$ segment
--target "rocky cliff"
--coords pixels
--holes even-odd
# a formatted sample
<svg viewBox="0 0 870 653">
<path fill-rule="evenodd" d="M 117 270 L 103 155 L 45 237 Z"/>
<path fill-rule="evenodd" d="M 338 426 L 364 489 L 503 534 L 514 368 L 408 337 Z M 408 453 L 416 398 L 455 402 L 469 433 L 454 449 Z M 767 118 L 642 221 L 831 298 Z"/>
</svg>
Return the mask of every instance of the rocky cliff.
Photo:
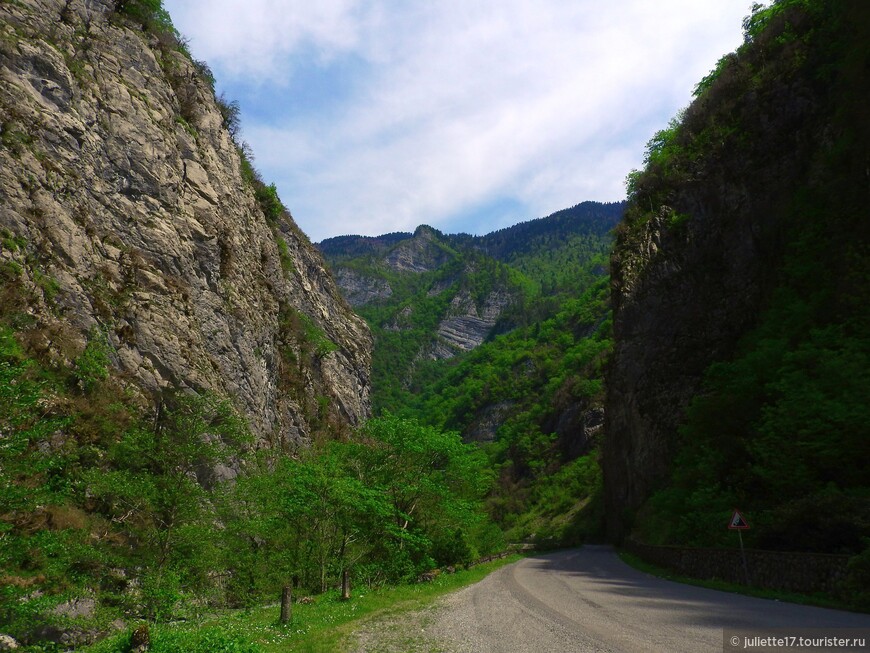
<svg viewBox="0 0 870 653">
<path fill-rule="evenodd" d="M 825 272 L 779 294 L 829 297 L 810 321 L 810 308 L 799 309 L 806 314 L 787 318 L 800 326 L 783 339 L 782 352 L 794 346 L 809 328 L 845 319 L 838 306 L 863 255 L 849 241 L 864 231 L 853 208 L 866 202 L 866 151 L 853 147 L 858 134 L 867 132 L 850 112 L 867 88 L 866 50 L 851 49 L 865 38 L 847 33 L 867 29 L 867 12 L 853 3 L 809 3 L 781 1 L 768 10 L 758 6 L 746 22 L 746 42 L 737 52 L 723 58 L 715 71 L 698 85 L 693 105 L 649 142 L 646 169 L 629 177 L 631 201 L 612 256 L 612 285 L 614 348 L 607 376 L 605 483 L 610 536 L 618 540 L 630 532 L 633 515 L 654 490 L 665 485 L 680 443 L 678 432 L 691 400 L 703 393 L 702 380 L 711 363 L 729 360 L 771 303 L 774 290 L 792 284 L 799 266 L 816 265 Z M 745 454 L 733 463 L 746 471 L 759 450 L 736 442 L 749 435 L 750 424 L 712 445 L 724 460 L 739 448 Z M 704 479 L 716 497 L 734 488 L 736 469 L 722 471 L 726 480 Z M 779 365 L 779 352 L 758 369 Z M 849 264 L 832 251 L 851 251 Z M 761 387 L 753 404 L 764 405 Z M 827 287 L 823 277 L 842 280 Z"/>
<path fill-rule="evenodd" d="M 397 246 L 391 249 L 385 257 L 384 262 L 389 268 L 397 272 L 425 273 L 433 271 L 444 264 L 452 258 L 451 253 L 441 241 L 441 233 L 425 225 L 421 225 L 415 230 L 413 237 L 399 242 Z"/>
<path fill-rule="evenodd" d="M 57 365 L 70 367 L 90 339 L 106 338 L 115 374 L 148 399 L 168 388 L 207 390 L 229 397 L 247 418 L 261 445 L 292 446 L 309 438 L 316 426 L 355 424 L 368 415 L 371 337 L 366 326 L 341 297 L 320 256 L 284 210 L 267 216 L 255 196 L 250 169 L 227 128 L 232 122 L 226 106 L 216 102 L 207 66 L 186 56 L 172 29 L 155 29 L 132 13 L 119 11 L 110 0 L 25 0 L 0 4 L 0 225 L 3 235 L 3 323 L 14 328 L 31 351 Z"/>
<path fill-rule="evenodd" d="M 496 289 L 486 294 L 479 306 L 468 290 L 462 290 L 452 298 L 445 317 L 439 322 L 431 348 L 423 354 L 432 360 L 453 358 L 458 352 L 469 351 L 483 343 L 490 334 L 504 311 L 516 300 L 516 293 L 512 293 L 507 289 Z"/>
</svg>

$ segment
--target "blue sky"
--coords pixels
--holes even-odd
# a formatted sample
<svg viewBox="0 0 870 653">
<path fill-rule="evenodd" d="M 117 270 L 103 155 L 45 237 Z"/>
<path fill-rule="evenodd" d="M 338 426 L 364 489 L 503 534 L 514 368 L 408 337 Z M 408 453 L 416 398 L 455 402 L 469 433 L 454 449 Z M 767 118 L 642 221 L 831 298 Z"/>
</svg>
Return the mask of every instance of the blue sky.
<svg viewBox="0 0 870 653">
<path fill-rule="evenodd" d="M 585 200 L 616 201 L 624 198 L 624 178 L 631 169 L 640 167 L 645 143 L 690 101 L 694 85 L 742 41 L 741 21 L 751 8 L 746 0 L 163 0 L 178 30 L 189 39 L 193 55 L 211 65 L 220 92 L 241 105 L 242 136 L 253 148 L 255 164 L 267 182 L 273 182 L 301 228 L 315 241 L 341 234 L 375 235 L 428 224 L 444 231 L 481 234 L 562 209 Z"/>
</svg>

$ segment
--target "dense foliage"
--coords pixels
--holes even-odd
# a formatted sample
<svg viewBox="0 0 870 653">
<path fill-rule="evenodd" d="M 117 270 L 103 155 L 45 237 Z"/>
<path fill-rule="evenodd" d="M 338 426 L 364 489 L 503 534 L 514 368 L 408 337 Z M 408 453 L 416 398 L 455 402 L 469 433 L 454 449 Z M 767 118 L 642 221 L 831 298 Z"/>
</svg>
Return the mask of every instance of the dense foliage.
<svg viewBox="0 0 870 653">
<path fill-rule="evenodd" d="M 280 586 L 294 580 L 299 592 L 320 592 L 347 569 L 356 583 L 376 584 L 411 579 L 435 565 L 461 564 L 502 547 L 501 535 L 482 513 L 483 498 L 493 477 L 479 451 L 462 444 L 458 436 L 389 416 L 371 422 L 348 442 L 334 442 L 293 457 L 252 452 L 249 430 L 227 401 L 211 395 L 169 392 L 155 404 L 112 374 L 113 347 L 102 331 L 94 328 L 83 347 L 65 324 L 38 325 L 26 310 L 38 300 L 52 305 L 57 285 L 43 271 L 38 257 L 26 255 L 28 243 L 4 231 L 0 245 L 14 256 L 0 268 L 0 467 L 0 617 L 5 631 L 26 642 L 56 639 L 63 631 L 75 638 L 104 630 L 118 617 L 161 621 L 192 616 L 216 606 L 248 605 L 277 597 Z M 289 311 L 282 318 L 295 335 L 286 356 L 323 355 L 333 345 L 303 316 Z M 244 642 L 221 634 L 204 632 L 183 641 L 192 650 L 246 650 Z M 73 599 L 95 600 L 84 618 L 69 617 Z M 115 302 L 111 293 L 99 292 L 99 301 Z"/>
<path fill-rule="evenodd" d="M 210 469 L 244 447 L 248 431 L 227 403 L 210 396 L 168 395 L 161 400 L 157 413 L 149 414 L 137 398 L 109 375 L 107 341 L 95 333 L 72 367 L 48 365 L 26 354 L 12 328 L 0 326 L 0 372 L 3 400 L 0 410 L 0 505 L 4 506 L 0 518 L 0 563 L 6 574 L 3 578 L 3 619 L 11 632 L 29 638 L 46 629 L 49 609 L 83 593 L 100 597 L 100 608 L 93 618 L 103 625 L 111 614 L 132 610 L 157 620 L 171 615 L 182 590 L 194 595 L 211 585 L 210 575 L 221 555 L 216 531 L 214 507 L 205 488 L 211 484 Z M 62 611 L 55 621 L 64 622 Z"/>
<path fill-rule="evenodd" d="M 748 177 L 770 167 L 772 158 L 782 157 L 792 162 L 792 179 L 759 190 L 758 201 L 780 226 L 775 234 L 758 225 L 756 237 L 767 245 L 773 281 L 755 328 L 744 334 L 732 359 L 714 363 L 706 372 L 703 391 L 690 405 L 669 482 L 651 497 L 636 519 L 636 535 L 650 541 L 702 545 L 734 544 L 722 525 L 736 505 L 750 517 L 749 544 L 765 548 L 854 553 L 866 549 L 870 535 L 870 491 L 866 463 L 870 455 L 870 442 L 867 438 L 870 343 L 870 304 L 867 207 L 866 152 L 870 150 L 870 134 L 861 113 L 866 99 L 870 12 L 865 4 L 802 0 L 780 0 L 767 9 L 758 5 L 744 23 L 746 43 L 697 86 L 695 103 L 649 143 L 646 169 L 629 177 L 632 200 L 624 230 L 638 229 L 649 216 L 647 208 L 676 202 L 680 192 L 719 168 L 741 167 Z M 807 99 L 801 112 L 777 99 L 784 88 L 799 89 Z M 683 229 L 692 216 L 673 213 L 672 229 Z M 810 115 L 803 122 L 784 127 L 796 115 Z"/>
<path fill-rule="evenodd" d="M 623 205 L 587 202 L 549 216 L 482 236 L 434 234 L 429 272 L 396 271 L 385 264 L 397 247 L 406 247 L 412 234 L 395 234 L 374 238 L 345 236 L 331 239 L 320 246 L 333 265 L 388 282 L 393 294 L 359 307 L 375 335 L 373 386 L 376 410 L 389 410 L 441 429 L 459 430 L 466 439 L 478 441 L 498 479 L 487 500 L 489 514 L 506 530 L 510 540 L 535 539 L 552 543 L 574 542 L 599 532 L 601 476 L 596 441 L 585 441 L 578 416 L 591 411 L 600 424 L 603 366 L 610 344 L 609 300 L 606 259 L 611 229 L 621 216 Z M 494 291 L 513 297 L 485 342 L 469 352 L 458 352 L 450 359 L 433 359 L 425 355 L 439 325 L 450 313 L 452 301 L 464 292 L 480 306 Z"/>
<path fill-rule="evenodd" d="M 473 439 L 494 440 L 483 446 L 498 474 L 498 482 L 488 498 L 489 513 L 507 530 L 509 539 L 517 541 L 531 538 L 556 544 L 574 542 L 597 534 L 602 523 L 599 501 L 601 478 L 596 441 L 586 442 L 577 422 L 559 427 L 565 416 L 599 408 L 603 397 L 603 365 L 610 348 L 609 293 L 607 277 L 600 277 L 581 296 L 562 300 L 552 317 L 498 336 L 458 359 L 421 364 L 402 412 L 444 428 L 458 429 Z"/>
<path fill-rule="evenodd" d="M 294 580 L 298 590 L 322 592 L 348 569 L 357 583 L 376 584 L 412 579 L 436 565 L 462 564 L 502 547 L 501 536 L 481 511 L 493 477 L 482 454 L 455 435 L 390 416 L 369 422 L 351 442 L 333 442 L 294 458 L 250 451 L 249 430 L 227 402 L 210 395 L 169 394 L 153 413 L 108 374 L 109 353 L 105 340 L 95 335 L 70 368 L 52 368 L 27 355 L 10 327 L 0 329 L 0 506 L 0 566 L 4 571 L 0 614 L 5 630 L 27 642 L 68 621 L 62 606 L 69 598 L 87 596 L 96 599 L 98 608 L 82 627 L 99 630 L 121 614 L 160 622 L 194 614 L 210 606 L 247 605 L 276 597 L 281 586 Z"/>
<path fill-rule="evenodd" d="M 534 258 L 551 253 L 563 253 L 566 240 L 577 238 L 602 244 L 609 244 L 609 232 L 621 219 L 624 208 L 623 202 L 611 203 L 584 202 L 570 208 L 561 210 L 543 218 L 527 221 L 480 236 L 461 234 L 448 236 L 450 242 L 479 250 L 500 261 L 514 264 L 526 257 Z M 594 247 L 584 251 L 580 257 L 563 257 L 575 265 L 583 262 Z"/>
</svg>

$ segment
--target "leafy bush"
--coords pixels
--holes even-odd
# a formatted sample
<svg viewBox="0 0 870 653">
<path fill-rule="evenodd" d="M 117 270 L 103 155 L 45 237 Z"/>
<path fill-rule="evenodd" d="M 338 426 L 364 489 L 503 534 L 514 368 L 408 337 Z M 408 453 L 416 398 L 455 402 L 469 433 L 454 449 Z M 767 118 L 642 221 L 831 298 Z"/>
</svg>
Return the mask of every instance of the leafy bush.
<svg viewBox="0 0 870 653">
<path fill-rule="evenodd" d="M 163 6 L 162 0 L 114 0 L 114 8 L 117 13 L 124 15 L 136 21 L 146 29 L 159 35 L 166 35 L 172 38 L 176 44 L 180 43 L 180 38 L 172 23 L 170 16 Z"/>
<path fill-rule="evenodd" d="M 434 542 L 444 533 L 460 533 L 469 551 L 452 550 L 465 559 L 474 547 L 467 533 L 480 532 L 482 499 L 492 479 L 487 473 L 485 461 L 475 449 L 462 444 L 457 436 L 393 417 L 372 420 L 361 430 L 362 443 L 329 443 L 323 450 L 295 459 L 281 459 L 273 469 L 253 470 L 239 479 L 233 504 L 248 506 L 231 525 L 231 536 L 237 542 L 230 566 L 238 598 L 247 595 L 274 595 L 287 580 L 295 577 L 299 586 L 322 592 L 339 578 L 343 569 L 350 569 L 358 580 L 372 584 L 412 579 L 433 566 Z"/>
<path fill-rule="evenodd" d="M 77 379 L 82 388 L 90 392 L 101 382 L 109 377 L 110 355 L 113 351 L 105 333 L 98 329 L 92 329 L 87 344 L 83 352 L 75 361 Z"/>
</svg>

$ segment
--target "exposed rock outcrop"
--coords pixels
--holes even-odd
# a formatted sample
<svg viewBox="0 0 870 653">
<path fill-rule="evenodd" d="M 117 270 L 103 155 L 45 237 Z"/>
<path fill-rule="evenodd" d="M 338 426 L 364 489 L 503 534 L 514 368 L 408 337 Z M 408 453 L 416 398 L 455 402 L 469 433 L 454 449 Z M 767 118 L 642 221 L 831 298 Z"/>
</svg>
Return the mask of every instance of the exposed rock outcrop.
<svg viewBox="0 0 870 653">
<path fill-rule="evenodd" d="M 572 460 L 589 452 L 598 442 L 604 431 L 604 410 L 600 407 L 590 407 L 584 402 L 575 402 L 558 414 L 555 430 L 567 459 Z"/>
<path fill-rule="evenodd" d="M 451 256 L 443 244 L 439 243 L 438 232 L 424 224 L 416 229 L 413 238 L 402 241 L 388 253 L 383 262 L 395 271 L 419 273 L 433 271 L 449 260 Z"/>
<path fill-rule="evenodd" d="M 470 423 L 463 431 L 463 437 L 465 441 L 486 443 L 495 441 L 499 429 L 515 409 L 515 401 L 502 401 L 497 403 L 488 405 L 482 410 L 478 412 Z"/>
<path fill-rule="evenodd" d="M 800 3 L 782 3 L 770 16 L 766 28 L 722 61 L 717 72 L 702 83 L 700 94 L 676 126 L 657 135 L 646 171 L 633 179 L 634 195 L 618 237 L 611 264 L 614 348 L 607 375 L 606 433 L 604 467 L 609 536 L 618 541 L 631 529 L 631 515 L 666 477 L 678 443 L 678 430 L 691 400 L 702 391 L 703 373 L 715 362 L 730 360 L 742 337 L 756 325 L 781 274 L 788 243 L 802 229 L 819 237 L 833 221 L 827 212 L 837 210 L 846 216 L 859 215 L 857 208 L 835 209 L 833 199 L 855 188 L 867 189 L 867 151 L 848 152 L 866 121 L 862 118 L 843 128 L 851 103 L 863 107 L 863 96 L 853 89 L 867 87 L 866 69 L 830 61 L 833 45 L 814 22 L 820 13 Z M 866 44 L 867 10 L 862 4 L 817 3 L 841 22 L 827 28 L 840 39 L 845 25 L 857 26 L 854 44 Z M 847 81 L 835 81 L 833 70 L 844 70 Z M 847 262 L 839 273 L 845 278 L 854 273 Z M 842 84 L 841 100 L 833 100 L 836 84 Z M 841 170 L 831 172 L 837 154 Z M 850 50 L 849 58 L 866 62 Z"/>
<path fill-rule="evenodd" d="M 289 444 L 306 439 L 312 429 L 311 401 L 326 396 L 335 423 L 356 423 L 368 414 L 370 339 L 368 329 L 340 296 L 320 256 L 287 215 L 268 222 L 242 172 L 241 158 L 201 66 L 115 10 L 109 0 L 25 0 L 0 5 L 0 123 L 0 227 L 11 246 L 2 248 L 3 261 L 13 267 L 2 310 L 7 320 L 23 326 L 33 347 L 67 365 L 98 331 L 108 338 L 116 371 L 149 397 L 167 387 L 209 390 L 233 398 L 262 444 Z"/>
<path fill-rule="evenodd" d="M 433 360 L 451 358 L 459 352 L 470 351 L 484 342 L 501 315 L 514 298 L 510 293 L 502 291 L 494 291 L 488 294 L 479 307 L 469 292 L 463 289 L 452 300 L 446 317 L 440 322 L 432 346 L 426 351 L 425 356 Z"/>
<path fill-rule="evenodd" d="M 390 283 L 384 279 L 375 278 L 346 267 L 337 267 L 335 273 L 336 282 L 343 295 L 351 306 L 357 307 L 388 298 L 392 295 L 392 289 Z"/>
</svg>

